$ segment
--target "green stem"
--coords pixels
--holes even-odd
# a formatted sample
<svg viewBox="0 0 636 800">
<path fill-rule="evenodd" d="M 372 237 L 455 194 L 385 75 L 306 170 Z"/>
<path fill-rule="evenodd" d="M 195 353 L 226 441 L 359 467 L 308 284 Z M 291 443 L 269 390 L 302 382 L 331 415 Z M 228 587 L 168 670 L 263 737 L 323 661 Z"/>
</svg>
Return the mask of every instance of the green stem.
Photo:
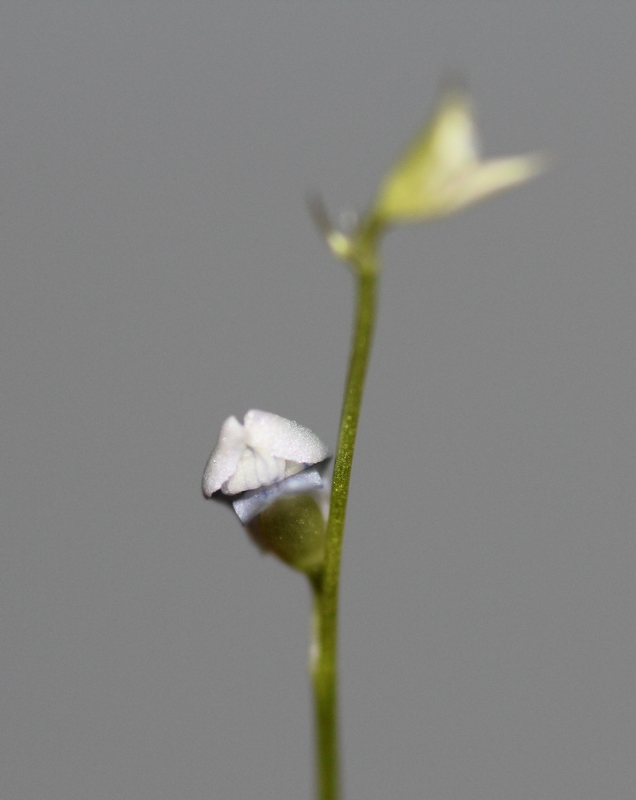
<svg viewBox="0 0 636 800">
<path fill-rule="evenodd" d="M 316 755 L 316 778 L 317 782 L 316 793 L 317 800 L 338 800 L 340 793 L 338 731 L 337 718 L 337 683 L 335 679 L 335 664 L 331 665 L 327 664 L 324 658 L 320 658 L 322 631 L 322 596 L 319 583 L 313 583 L 313 596 L 312 630 L 310 650 L 310 669 L 314 694 L 315 741 Z"/>
<path fill-rule="evenodd" d="M 360 236 L 351 251 L 350 260 L 355 272 L 357 283 L 356 317 L 337 448 L 335 456 L 329 517 L 326 533 L 324 570 L 312 583 L 314 603 L 310 665 L 314 695 L 316 726 L 317 800 L 338 800 L 340 794 L 338 728 L 337 723 L 337 630 L 340 565 L 349 486 L 355 442 L 366 374 L 371 348 L 376 312 L 378 264 L 374 236 Z"/>
</svg>

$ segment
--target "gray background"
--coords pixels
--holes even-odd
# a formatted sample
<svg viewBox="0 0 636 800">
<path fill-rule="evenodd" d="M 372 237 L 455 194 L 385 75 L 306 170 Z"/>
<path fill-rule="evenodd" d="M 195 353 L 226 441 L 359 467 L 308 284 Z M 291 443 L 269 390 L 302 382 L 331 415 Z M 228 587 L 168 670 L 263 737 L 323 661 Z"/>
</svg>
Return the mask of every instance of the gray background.
<svg viewBox="0 0 636 800">
<path fill-rule="evenodd" d="M 342 711 L 348 797 L 369 800 L 632 800 L 636 784 L 636 500 L 636 104 L 636 6 L 632 3 L 328 3 L 4 3 L 0 11 L 1 511 L 0 642 L 1 650 L 0 797 L 4 800 L 310 799 L 312 778 L 311 719 L 306 674 L 308 594 L 303 579 L 255 550 L 228 510 L 201 499 L 201 473 L 224 417 L 258 407 L 297 419 L 334 446 L 350 330 L 351 278 L 328 254 L 307 217 L 305 191 L 320 188 L 334 213 L 366 204 L 381 173 L 429 111 L 445 69 L 463 70 L 475 95 L 487 156 L 546 148 L 556 156 L 551 174 L 444 223 L 398 230 L 387 238 L 379 324 L 354 469 L 342 588 Z"/>
</svg>

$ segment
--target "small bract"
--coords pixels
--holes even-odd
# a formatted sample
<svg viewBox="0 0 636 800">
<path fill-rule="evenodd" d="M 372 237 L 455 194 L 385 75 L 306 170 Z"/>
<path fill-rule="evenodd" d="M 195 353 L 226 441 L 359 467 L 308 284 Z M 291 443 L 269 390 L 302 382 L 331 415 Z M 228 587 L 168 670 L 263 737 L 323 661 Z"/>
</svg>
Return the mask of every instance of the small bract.
<svg viewBox="0 0 636 800">
<path fill-rule="evenodd" d="M 326 446 L 311 430 L 295 422 L 269 412 L 253 409 L 246 412 L 243 425 L 233 415 L 226 419 L 222 426 L 217 444 L 209 459 L 204 472 L 202 488 L 205 496 L 210 497 L 219 490 L 226 495 L 233 495 L 271 485 L 300 472 L 307 467 L 323 461 L 329 456 Z"/>
</svg>

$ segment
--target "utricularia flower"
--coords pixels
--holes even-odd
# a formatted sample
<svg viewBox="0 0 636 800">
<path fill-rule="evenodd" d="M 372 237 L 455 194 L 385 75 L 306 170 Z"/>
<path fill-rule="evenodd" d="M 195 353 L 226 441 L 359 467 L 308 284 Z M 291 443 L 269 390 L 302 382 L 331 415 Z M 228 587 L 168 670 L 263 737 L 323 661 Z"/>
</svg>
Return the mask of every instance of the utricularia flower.
<svg viewBox="0 0 636 800">
<path fill-rule="evenodd" d="M 469 97 L 462 89 L 456 89 L 443 94 L 430 120 L 422 131 L 408 146 L 388 174 L 380 188 L 371 212 L 375 222 L 381 226 L 429 220 L 449 215 L 492 195 L 528 180 L 543 171 L 545 159 L 536 154 L 488 160 L 480 159 L 475 122 Z"/>
<path fill-rule="evenodd" d="M 319 568 L 323 559 L 325 523 L 328 510 L 329 489 L 321 470 L 329 455 L 326 446 L 311 430 L 295 422 L 269 412 L 253 409 L 246 413 L 242 424 L 232 415 L 223 423 L 217 444 L 210 457 L 204 472 L 202 488 L 205 496 L 230 501 L 238 517 L 261 548 L 274 553 L 290 566 L 310 574 Z"/>
</svg>

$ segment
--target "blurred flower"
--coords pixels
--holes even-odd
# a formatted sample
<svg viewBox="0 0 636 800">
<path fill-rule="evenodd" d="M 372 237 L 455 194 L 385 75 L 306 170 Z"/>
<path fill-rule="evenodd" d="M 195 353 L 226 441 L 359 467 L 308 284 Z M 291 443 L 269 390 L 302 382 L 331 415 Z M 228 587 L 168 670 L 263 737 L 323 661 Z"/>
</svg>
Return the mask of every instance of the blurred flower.
<svg viewBox="0 0 636 800">
<path fill-rule="evenodd" d="M 371 212 L 372 219 L 381 226 L 428 220 L 454 213 L 474 203 L 532 178 L 544 169 L 544 157 L 535 154 L 482 161 L 478 151 L 476 127 L 468 95 L 460 90 L 453 90 L 443 95 L 430 121 L 408 146 L 389 173 L 381 186 Z"/>
</svg>

